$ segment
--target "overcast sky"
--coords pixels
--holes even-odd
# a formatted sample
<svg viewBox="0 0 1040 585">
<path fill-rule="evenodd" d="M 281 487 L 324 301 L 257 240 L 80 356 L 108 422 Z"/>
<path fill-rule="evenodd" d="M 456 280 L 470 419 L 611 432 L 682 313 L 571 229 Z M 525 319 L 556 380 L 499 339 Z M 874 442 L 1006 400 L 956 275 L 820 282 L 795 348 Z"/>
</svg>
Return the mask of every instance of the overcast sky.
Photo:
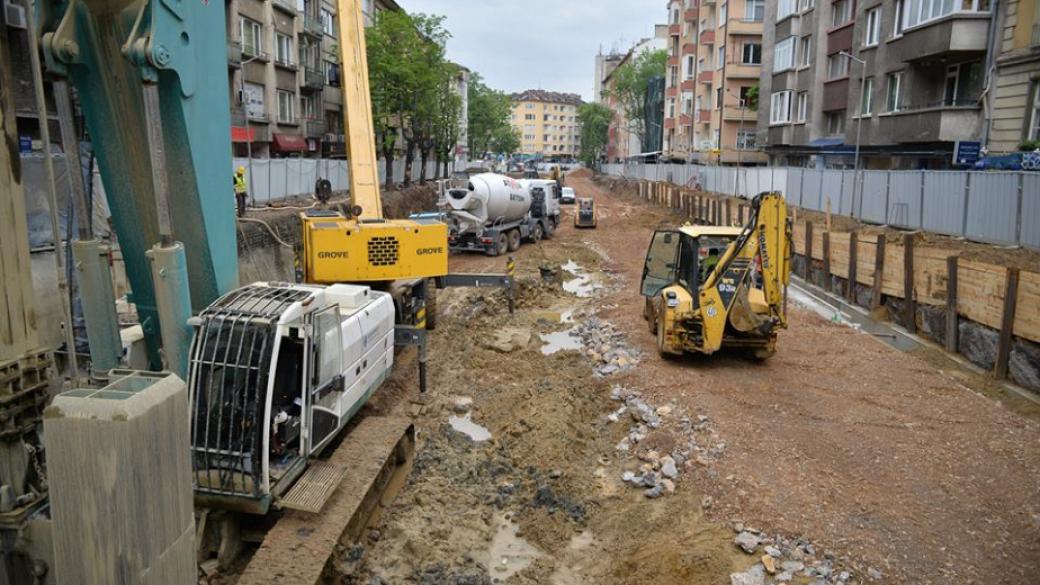
<svg viewBox="0 0 1040 585">
<path fill-rule="evenodd" d="M 452 35 L 447 47 L 449 59 L 480 73 L 491 87 L 511 93 L 529 89 L 542 89 L 580 94 L 587 102 L 592 98 L 595 57 L 601 46 L 605 53 L 613 46 L 625 51 L 637 40 L 653 35 L 653 23 L 664 23 L 667 19 L 666 0 L 397 0 L 406 11 L 441 15 L 447 18 L 445 26 Z"/>
</svg>

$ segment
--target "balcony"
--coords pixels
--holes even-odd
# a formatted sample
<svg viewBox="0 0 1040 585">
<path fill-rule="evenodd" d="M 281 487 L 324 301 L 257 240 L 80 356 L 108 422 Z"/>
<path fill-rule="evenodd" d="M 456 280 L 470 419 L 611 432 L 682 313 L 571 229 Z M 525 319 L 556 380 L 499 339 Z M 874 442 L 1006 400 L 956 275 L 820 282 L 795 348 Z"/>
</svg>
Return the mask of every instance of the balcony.
<svg viewBox="0 0 1040 585">
<path fill-rule="evenodd" d="M 675 36 L 681 34 L 681 24 L 675 23 L 677 24 L 669 24 L 669 35 Z"/>
<path fill-rule="evenodd" d="M 702 71 L 698 74 L 697 79 L 698 83 L 711 84 L 714 82 L 714 70 L 709 70 L 707 71 Z"/>
<path fill-rule="evenodd" d="M 688 91 L 694 91 L 696 88 L 696 82 L 694 78 L 690 78 L 685 80 L 681 84 L 680 89 L 685 92 Z"/>
<path fill-rule="evenodd" d="M 726 25 L 726 35 L 761 35 L 763 31 L 763 20 L 729 19 Z"/>
<path fill-rule="evenodd" d="M 295 71 L 297 70 L 297 65 L 288 59 L 280 58 L 276 56 L 274 62 L 277 67 L 288 70 Z"/>
<path fill-rule="evenodd" d="M 315 138 L 322 137 L 326 132 L 326 126 L 324 120 L 318 119 L 301 119 L 304 127 L 305 136 Z"/>
<path fill-rule="evenodd" d="M 228 64 L 230 68 L 240 68 L 242 64 L 242 48 L 241 43 L 230 41 L 227 44 L 227 52 Z"/>
<path fill-rule="evenodd" d="M 321 71 L 308 67 L 304 67 L 304 80 L 301 87 L 304 89 L 319 91 L 323 89 L 325 82 L 324 77 Z"/>
<path fill-rule="evenodd" d="M 984 53 L 986 49 L 990 14 L 955 14 L 944 18 L 926 23 L 904 31 L 903 37 L 893 42 L 889 45 L 893 60 L 908 62 L 944 56 L 962 55 L 966 56 L 975 53 Z"/>
<path fill-rule="evenodd" d="M 297 6 L 293 0 L 272 0 L 274 7 L 280 9 L 285 12 L 295 17 L 298 12 Z"/>
<path fill-rule="evenodd" d="M 244 44 L 241 47 L 240 58 L 242 62 L 247 61 L 257 61 L 266 62 L 270 59 L 266 52 L 258 50 L 254 45 Z"/>
<path fill-rule="evenodd" d="M 848 104 L 849 84 L 849 77 L 843 77 L 824 81 L 822 107 L 822 111 L 828 111 L 845 110 Z"/>
<path fill-rule="evenodd" d="M 667 66 L 678 66 L 679 64 L 679 57 L 677 56 L 669 56 L 667 60 Z"/>
<path fill-rule="evenodd" d="M 854 21 L 827 32 L 827 53 L 830 55 L 842 51 L 850 51 L 853 44 Z"/>
<path fill-rule="evenodd" d="M 323 28 L 321 22 L 316 18 L 310 15 L 303 14 L 303 22 L 302 33 L 320 39 L 323 37 Z"/>
<path fill-rule="evenodd" d="M 941 105 L 916 107 L 888 114 L 879 115 L 880 135 L 889 137 L 890 141 L 902 143 L 927 142 L 945 142 L 978 140 L 978 136 L 973 131 L 978 123 L 981 110 L 972 99 L 969 106 L 964 102 L 960 102 L 956 105 Z"/>
<path fill-rule="evenodd" d="M 714 44 L 715 40 L 715 30 L 705 30 L 700 33 L 699 40 L 700 44 Z"/>
<path fill-rule="evenodd" d="M 726 106 L 723 110 L 723 119 L 726 121 L 753 123 L 757 122 L 757 111 L 746 108 L 740 108 L 736 106 Z"/>
<path fill-rule="evenodd" d="M 681 114 L 678 122 L 680 126 L 689 126 L 693 123 L 691 114 Z"/>
<path fill-rule="evenodd" d="M 674 129 L 676 126 L 676 119 L 674 118 L 666 117 L 664 120 L 664 129 L 668 130 L 669 129 Z"/>
<path fill-rule="evenodd" d="M 681 50 L 681 55 L 696 55 L 696 43 L 683 43 Z"/>
<path fill-rule="evenodd" d="M 270 141 L 270 130 L 268 124 L 269 121 L 266 114 L 258 115 L 254 114 L 249 116 L 248 120 L 249 128 L 249 132 L 253 137 L 253 142 L 266 142 Z M 231 111 L 231 124 L 233 128 L 245 128 L 247 124 L 246 113 L 240 108 L 233 108 Z"/>
<path fill-rule="evenodd" d="M 706 124 L 711 122 L 711 110 L 704 109 L 696 110 L 695 118 L 698 123 L 702 123 Z"/>
<path fill-rule="evenodd" d="M 678 93 L 678 88 L 675 86 L 670 87 L 666 88 L 665 93 L 665 97 L 677 97 Z"/>
<path fill-rule="evenodd" d="M 688 8 L 684 13 L 683 17 L 685 21 L 695 23 L 698 21 L 699 15 L 699 8 Z"/>
<path fill-rule="evenodd" d="M 748 64 L 740 62 L 727 62 L 725 73 L 727 79 L 757 79 L 760 77 L 761 67 L 757 64 Z"/>
</svg>

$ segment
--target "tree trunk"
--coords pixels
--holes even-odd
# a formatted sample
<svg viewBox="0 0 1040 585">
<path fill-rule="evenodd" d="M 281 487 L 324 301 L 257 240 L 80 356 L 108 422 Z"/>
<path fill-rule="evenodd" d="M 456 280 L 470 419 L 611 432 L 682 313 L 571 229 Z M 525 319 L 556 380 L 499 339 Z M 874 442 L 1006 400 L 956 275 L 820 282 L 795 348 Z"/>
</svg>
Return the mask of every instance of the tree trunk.
<svg viewBox="0 0 1040 585">
<path fill-rule="evenodd" d="M 415 149 L 415 141 L 413 140 L 406 139 L 405 146 L 405 157 L 404 180 L 404 186 L 410 186 L 412 181 L 412 166 L 414 161 Z"/>
<path fill-rule="evenodd" d="M 385 133 L 381 142 L 381 148 L 385 164 L 385 190 L 393 190 L 394 186 L 393 177 L 393 169 L 394 157 L 393 144 L 388 142 Z"/>
<path fill-rule="evenodd" d="M 427 176 L 427 160 L 430 153 L 429 149 L 420 149 L 420 155 L 421 159 L 419 179 L 419 184 L 425 184 Z"/>
</svg>

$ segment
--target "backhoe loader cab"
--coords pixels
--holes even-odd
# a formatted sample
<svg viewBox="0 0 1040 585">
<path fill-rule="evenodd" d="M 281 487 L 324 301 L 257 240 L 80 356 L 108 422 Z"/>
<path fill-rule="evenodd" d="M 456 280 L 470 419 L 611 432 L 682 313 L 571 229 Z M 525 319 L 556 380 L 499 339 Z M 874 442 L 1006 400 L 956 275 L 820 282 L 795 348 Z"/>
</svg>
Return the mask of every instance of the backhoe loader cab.
<svg viewBox="0 0 1040 585">
<path fill-rule="evenodd" d="M 766 193 L 755 198 L 749 223 L 743 227 L 697 226 L 691 225 L 655 231 L 646 257 L 641 284 L 641 293 L 645 298 L 644 317 L 648 320 L 650 331 L 657 335 L 659 352 L 664 356 L 680 355 L 685 352 L 713 353 L 723 346 L 747 348 L 756 358 L 763 359 L 774 353 L 777 332 L 787 326 L 783 301 L 790 272 L 790 227 L 786 215 L 786 206 L 780 194 Z"/>
</svg>

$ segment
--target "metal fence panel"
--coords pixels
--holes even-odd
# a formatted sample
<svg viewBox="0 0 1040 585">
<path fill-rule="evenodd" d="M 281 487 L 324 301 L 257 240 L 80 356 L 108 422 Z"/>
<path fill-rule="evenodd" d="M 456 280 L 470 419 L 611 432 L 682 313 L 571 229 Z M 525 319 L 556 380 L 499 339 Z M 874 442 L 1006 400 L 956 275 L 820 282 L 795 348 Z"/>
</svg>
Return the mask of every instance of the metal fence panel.
<svg viewBox="0 0 1040 585">
<path fill-rule="evenodd" d="M 843 178 L 844 172 L 839 170 L 824 170 L 822 176 L 822 182 L 816 206 L 812 208 L 823 212 L 827 209 L 828 201 L 832 212 L 839 206 L 842 190 Z"/>
<path fill-rule="evenodd" d="M 786 198 L 790 205 L 801 206 L 802 198 L 802 184 L 804 176 L 804 169 L 798 168 L 787 169 L 786 173 L 784 189 Z"/>
<path fill-rule="evenodd" d="M 895 226 L 911 228 L 916 228 L 920 225 L 921 179 L 921 171 L 892 171 L 889 175 L 888 203 L 885 222 Z"/>
<path fill-rule="evenodd" d="M 972 176 L 968 191 L 968 195 L 966 237 L 1010 243 L 1016 243 L 1019 197 L 1019 181 L 1020 173 L 1007 172 L 993 173 L 977 173 Z M 932 213 L 929 207 L 928 216 Z"/>
<path fill-rule="evenodd" d="M 818 210 L 820 201 L 823 178 L 823 171 L 814 169 L 803 169 L 803 178 L 802 191 L 800 201 L 800 206 L 807 209 Z"/>
<path fill-rule="evenodd" d="M 856 207 L 853 211 L 865 221 L 879 223 L 886 223 L 887 193 L 889 176 L 887 171 L 863 171 L 861 179 L 861 194 L 855 200 Z"/>
<path fill-rule="evenodd" d="M 1021 232 L 1019 242 L 1023 245 L 1036 249 L 1040 249 L 1040 173 L 1022 173 L 1022 201 L 1021 212 L 1018 217 L 1021 227 L 1015 230 Z"/>
<path fill-rule="evenodd" d="M 919 217 L 912 226 L 940 233 L 955 235 L 961 234 L 963 220 L 965 191 L 968 173 L 956 171 L 943 171 L 941 172 L 923 172 L 923 192 L 920 198 Z"/>
</svg>

